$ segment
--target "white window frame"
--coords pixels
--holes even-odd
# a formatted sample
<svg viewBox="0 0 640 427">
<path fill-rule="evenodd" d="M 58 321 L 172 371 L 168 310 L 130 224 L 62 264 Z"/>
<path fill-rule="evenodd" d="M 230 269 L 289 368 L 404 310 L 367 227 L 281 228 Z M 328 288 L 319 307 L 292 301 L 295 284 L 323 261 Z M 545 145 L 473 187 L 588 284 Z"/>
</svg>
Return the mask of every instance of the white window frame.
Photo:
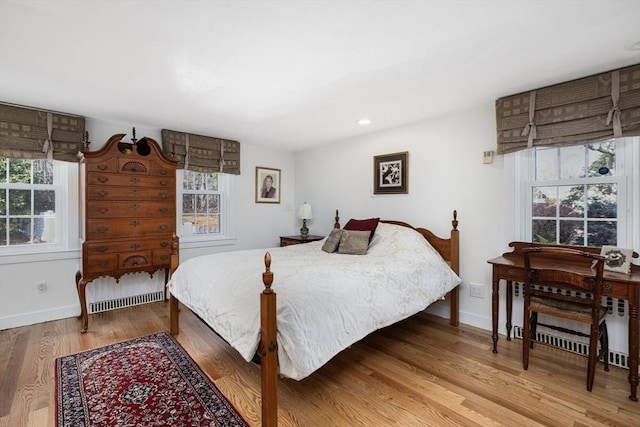
<svg viewBox="0 0 640 427">
<path fill-rule="evenodd" d="M 183 217 L 182 204 L 183 194 L 190 192 L 183 190 L 184 170 L 178 169 L 176 176 L 176 228 L 181 244 L 187 243 L 189 247 L 207 246 L 213 242 L 220 243 L 225 243 L 230 240 L 235 240 L 230 236 L 229 205 L 231 182 L 234 179 L 232 175 L 221 173 L 218 174 L 218 191 L 207 191 L 207 193 L 220 195 L 220 233 L 207 233 L 203 234 L 187 233 L 183 232 Z"/>
<path fill-rule="evenodd" d="M 25 262 L 25 255 L 36 255 L 38 259 L 54 259 L 58 257 L 42 257 L 43 254 L 71 251 L 79 249 L 77 220 L 78 222 L 78 214 L 71 214 L 78 203 L 78 164 L 53 160 L 53 185 L 46 188 L 55 191 L 55 231 L 56 241 L 49 243 L 27 244 L 4 246 L 0 246 L 0 254 L 4 260 L 3 264 L 18 260 Z M 43 189 L 42 184 L 20 184 L 24 189 Z M 12 256 L 18 256 L 17 260 Z"/>
<path fill-rule="evenodd" d="M 598 182 L 616 182 L 618 186 L 618 224 L 617 243 L 618 247 L 633 248 L 638 251 L 640 247 L 640 137 L 630 137 L 616 139 L 616 177 L 597 178 Z M 512 235 L 511 240 L 531 241 L 531 224 L 532 188 L 534 177 L 534 172 L 533 150 L 528 149 L 505 155 L 505 171 L 508 182 L 513 182 L 515 186 L 507 188 L 507 203 L 514 207 L 513 227 L 507 227 L 507 233 Z M 549 182 L 549 185 L 570 184 L 569 180 Z"/>
</svg>

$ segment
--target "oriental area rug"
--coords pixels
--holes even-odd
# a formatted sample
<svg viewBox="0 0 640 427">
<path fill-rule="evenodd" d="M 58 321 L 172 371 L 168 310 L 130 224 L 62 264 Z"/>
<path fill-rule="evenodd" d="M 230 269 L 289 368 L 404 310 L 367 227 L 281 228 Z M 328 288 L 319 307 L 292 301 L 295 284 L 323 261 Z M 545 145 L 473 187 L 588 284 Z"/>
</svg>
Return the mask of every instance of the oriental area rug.
<svg viewBox="0 0 640 427">
<path fill-rule="evenodd" d="M 168 332 L 154 334 L 56 359 L 56 415 L 58 427 L 67 426 L 238 426 L 244 427 L 248 425 L 231 404 L 200 369 L 175 339 Z"/>
</svg>

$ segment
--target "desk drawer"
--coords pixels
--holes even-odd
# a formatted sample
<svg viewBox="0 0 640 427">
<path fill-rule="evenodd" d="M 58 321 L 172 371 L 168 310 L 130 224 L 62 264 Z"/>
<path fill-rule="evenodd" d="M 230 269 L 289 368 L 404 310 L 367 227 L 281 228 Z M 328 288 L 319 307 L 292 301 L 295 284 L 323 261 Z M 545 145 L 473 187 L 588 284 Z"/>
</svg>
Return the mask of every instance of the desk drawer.
<svg viewBox="0 0 640 427">
<path fill-rule="evenodd" d="M 524 273 L 522 268 L 518 268 L 510 266 L 506 266 L 498 265 L 497 268 L 498 277 L 502 278 L 502 279 L 520 282 L 524 281 Z"/>
</svg>

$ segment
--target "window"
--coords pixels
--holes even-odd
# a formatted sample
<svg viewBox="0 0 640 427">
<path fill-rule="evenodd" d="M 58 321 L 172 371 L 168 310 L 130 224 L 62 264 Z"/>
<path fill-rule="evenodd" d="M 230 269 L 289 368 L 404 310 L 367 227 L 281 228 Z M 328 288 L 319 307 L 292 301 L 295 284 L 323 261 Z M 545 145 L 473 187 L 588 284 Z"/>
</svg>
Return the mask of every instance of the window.
<svg viewBox="0 0 640 427">
<path fill-rule="evenodd" d="M 178 222 L 181 226 L 180 237 L 191 236 L 210 239 L 225 236 L 225 229 L 224 206 L 225 202 L 226 174 L 196 172 L 185 170 L 178 170 Z"/>
<path fill-rule="evenodd" d="M 56 206 L 59 199 L 59 188 L 58 181 L 59 169 L 54 167 L 55 161 L 44 159 L 35 160 L 15 159 L 0 157 L 0 247 L 27 245 L 56 244 L 58 240 L 59 227 Z"/>
<path fill-rule="evenodd" d="M 638 184 L 634 184 L 634 169 L 640 167 L 637 138 L 626 138 L 576 146 L 558 147 L 541 147 L 516 153 L 515 179 L 521 183 L 516 189 L 516 221 L 516 238 L 532 242 L 587 246 L 617 245 L 623 247 L 632 247 L 635 243 L 632 230 L 639 228 L 632 212 L 638 205 Z"/>
<path fill-rule="evenodd" d="M 531 236 L 533 242 L 589 246 L 617 245 L 618 228 L 618 190 L 620 183 L 616 173 L 615 141 L 577 146 L 554 148 L 536 148 L 533 153 L 534 169 L 534 179 L 530 184 L 531 202 Z"/>
</svg>

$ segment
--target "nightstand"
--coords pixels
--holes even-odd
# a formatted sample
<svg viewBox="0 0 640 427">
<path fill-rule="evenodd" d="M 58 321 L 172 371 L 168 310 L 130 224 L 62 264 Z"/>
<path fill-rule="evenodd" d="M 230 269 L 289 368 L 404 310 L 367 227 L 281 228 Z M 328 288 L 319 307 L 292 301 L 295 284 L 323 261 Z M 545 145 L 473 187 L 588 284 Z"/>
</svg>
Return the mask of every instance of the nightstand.
<svg viewBox="0 0 640 427">
<path fill-rule="evenodd" d="M 303 238 L 299 235 L 295 235 L 291 236 L 280 236 L 280 246 L 282 247 L 291 245 L 302 244 L 320 240 L 324 238 L 325 236 L 312 235 L 308 235 L 307 238 Z"/>
</svg>

